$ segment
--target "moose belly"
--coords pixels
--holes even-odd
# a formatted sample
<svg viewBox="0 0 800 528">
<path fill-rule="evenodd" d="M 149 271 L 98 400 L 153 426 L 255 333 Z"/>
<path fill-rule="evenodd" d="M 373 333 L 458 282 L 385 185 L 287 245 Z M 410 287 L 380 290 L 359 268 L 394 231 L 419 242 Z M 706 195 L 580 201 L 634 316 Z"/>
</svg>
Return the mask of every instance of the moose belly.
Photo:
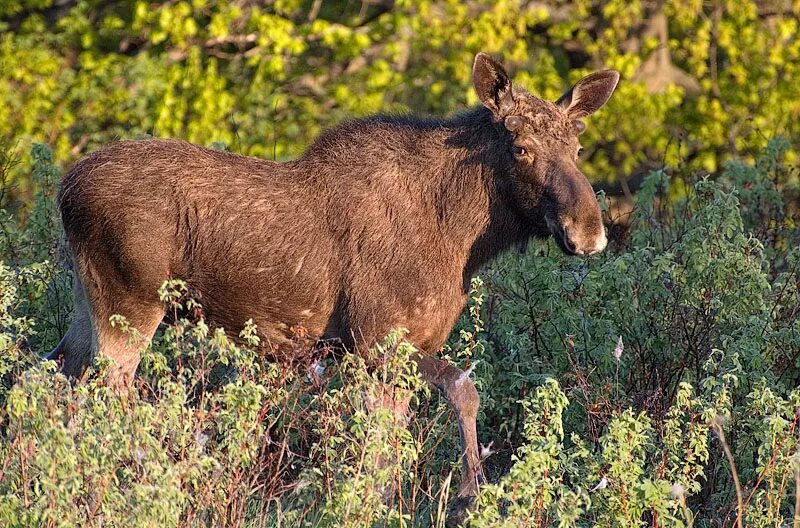
<svg viewBox="0 0 800 528">
<path fill-rule="evenodd" d="M 447 292 L 438 296 L 419 297 L 415 299 L 415 305 L 407 311 L 408 315 L 405 326 L 409 331 L 408 339 L 424 351 L 431 353 L 436 351 L 444 345 L 466 301 L 466 296 L 456 293 Z"/>
<path fill-rule="evenodd" d="M 396 291 L 394 296 L 389 291 L 373 299 L 365 300 L 350 307 L 350 327 L 346 331 L 356 336 L 362 336 L 368 341 L 380 340 L 391 331 L 401 328 L 408 330 L 407 340 L 424 352 L 432 353 L 440 349 L 445 342 L 466 300 L 466 296 L 457 288 L 419 289 L 410 283 L 405 290 Z"/>
<path fill-rule="evenodd" d="M 277 261 L 273 264 L 250 266 L 241 263 L 227 266 L 223 269 L 194 273 L 188 281 L 192 289 L 199 294 L 199 299 L 209 323 L 216 327 L 223 327 L 230 336 L 237 336 L 248 320 L 253 320 L 265 348 L 288 353 L 293 340 L 299 337 L 317 338 L 323 335 L 333 310 L 333 300 L 322 272 L 314 274 L 295 272 L 297 267 Z"/>
</svg>

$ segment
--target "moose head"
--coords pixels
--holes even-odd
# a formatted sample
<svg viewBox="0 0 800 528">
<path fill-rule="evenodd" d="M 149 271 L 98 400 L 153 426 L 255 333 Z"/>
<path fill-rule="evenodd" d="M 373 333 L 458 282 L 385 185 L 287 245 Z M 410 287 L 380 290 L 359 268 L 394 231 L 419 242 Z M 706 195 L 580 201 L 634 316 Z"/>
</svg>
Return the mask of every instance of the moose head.
<svg viewBox="0 0 800 528">
<path fill-rule="evenodd" d="M 509 133 L 510 164 L 508 170 L 511 205 L 529 222 L 535 231 L 552 234 L 563 251 L 572 255 L 590 255 L 603 251 L 607 242 L 600 209 L 591 185 L 576 165 L 580 150 L 579 135 L 586 129 L 582 119 L 598 110 L 612 95 L 619 80 L 619 73 L 613 70 L 603 70 L 584 77 L 554 103 L 539 98 L 512 84 L 504 68 L 487 54 L 481 53 L 476 56 L 473 69 L 473 84 L 482 104 L 491 111 L 496 123 Z"/>
</svg>

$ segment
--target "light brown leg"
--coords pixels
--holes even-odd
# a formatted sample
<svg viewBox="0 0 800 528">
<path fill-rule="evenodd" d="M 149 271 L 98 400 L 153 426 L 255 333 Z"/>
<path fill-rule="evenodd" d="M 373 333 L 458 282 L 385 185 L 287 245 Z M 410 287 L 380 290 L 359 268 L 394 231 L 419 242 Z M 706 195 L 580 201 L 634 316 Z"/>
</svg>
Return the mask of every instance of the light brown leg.
<svg viewBox="0 0 800 528">
<path fill-rule="evenodd" d="M 408 425 L 409 415 L 409 406 L 411 397 L 411 393 L 385 383 L 379 383 L 374 392 L 367 394 L 366 401 L 367 411 L 374 412 L 379 409 L 386 409 L 390 411 L 396 424 L 404 427 Z"/>
<path fill-rule="evenodd" d="M 409 418 L 409 407 L 411 396 L 411 392 L 383 383 L 378 383 L 366 396 L 366 407 L 369 412 L 373 413 L 381 409 L 387 409 L 391 414 L 394 425 L 404 428 L 408 426 Z M 400 489 L 400 481 L 393 480 L 379 491 L 385 504 L 390 504 L 397 496 Z M 375 468 L 382 469 L 397 462 L 396 457 L 391 455 L 387 457 L 379 455 L 375 461 Z"/>
<path fill-rule="evenodd" d="M 47 358 L 63 362 L 61 371 L 69 377 L 80 378 L 95 356 L 101 354 L 115 360 L 110 375 L 110 382 L 122 390 L 129 386 L 138 365 L 141 349 L 148 345 L 164 315 L 164 308 L 157 299 L 144 302 L 132 297 L 126 297 L 123 288 L 112 288 L 107 284 L 102 285 L 96 280 L 87 284 L 81 275 L 92 277 L 91 270 L 85 264 L 80 273 L 76 269 L 74 290 L 75 302 L 72 322 L 63 339 Z M 110 324 L 109 317 L 115 313 L 125 316 L 131 328 L 135 329 L 135 338 Z"/>
<path fill-rule="evenodd" d="M 139 363 L 141 351 L 148 346 L 164 315 L 163 305 L 149 305 L 136 306 L 135 311 L 119 314 L 125 316 L 131 328 L 136 330 L 132 333 L 123 331 L 120 327 L 112 327 L 109 321 L 110 316 L 102 318 L 98 317 L 95 324 L 97 343 L 97 353 L 112 358 L 115 363 L 111 369 L 109 376 L 109 383 L 123 391 L 130 386 Z"/>
<path fill-rule="evenodd" d="M 480 461 L 476 421 L 479 404 L 479 395 L 473 383 L 465 372 L 450 364 L 430 356 L 417 356 L 416 360 L 420 372 L 427 381 L 442 392 L 455 412 L 459 427 L 462 451 L 462 462 L 461 477 L 458 494 L 459 498 L 473 497 L 477 495 L 479 485 L 485 482 Z"/>
</svg>

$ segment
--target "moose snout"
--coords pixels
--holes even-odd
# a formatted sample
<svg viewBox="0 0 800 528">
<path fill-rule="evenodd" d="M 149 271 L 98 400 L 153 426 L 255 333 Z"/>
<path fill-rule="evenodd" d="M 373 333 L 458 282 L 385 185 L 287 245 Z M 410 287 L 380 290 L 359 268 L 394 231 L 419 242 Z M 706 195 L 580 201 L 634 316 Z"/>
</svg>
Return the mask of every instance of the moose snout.
<svg viewBox="0 0 800 528">
<path fill-rule="evenodd" d="M 567 250 L 572 253 L 578 255 L 587 256 L 595 254 L 604 250 L 608 242 L 605 230 L 602 226 L 596 234 L 586 236 L 576 229 L 564 228 L 562 241 Z"/>
<path fill-rule="evenodd" d="M 570 221 L 569 219 L 557 220 L 547 217 L 545 218 L 550 231 L 565 252 L 572 255 L 588 256 L 593 255 L 602 251 L 606 248 L 608 242 L 605 229 L 601 222 L 589 222 L 581 223 Z"/>
<path fill-rule="evenodd" d="M 591 184 L 572 162 L 566 163 L 554 162 L 549 168 L 549 173 L 553 175 L 546 193 L 547 201 L 545 207 L 544 221 L 561 249 L 569 255 L 589 256 L 603 251 L 607 245 L 607 238 L 600 206 Z"/>
</svg>

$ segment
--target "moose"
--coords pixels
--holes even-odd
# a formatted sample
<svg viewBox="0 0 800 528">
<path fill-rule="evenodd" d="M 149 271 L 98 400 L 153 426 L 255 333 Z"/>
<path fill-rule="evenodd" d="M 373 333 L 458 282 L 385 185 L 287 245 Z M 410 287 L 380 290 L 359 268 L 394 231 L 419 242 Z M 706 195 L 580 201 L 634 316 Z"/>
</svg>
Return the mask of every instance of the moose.
<svg viewBox="0 0 800 528">
<path fill-rule="evenodd" d="M 500 63 L 482 52 L 473 60 L 473 84 L 481 104 L 449 118 L 421 118 L 399 115 L 377 115 L 345 122 L 323 133 L 298 159 L 284 162 L 267 161 L 192 145 L 183 141 L 155 139 L 114 142 L 76 163 L 64 177 L 58 199 L 74 274 L 74 314 L 67 333 L 48 358 L 60 360 L 63 373 L 78 378 L 96 354 L 113 358 L 113 379 L 123 387 L 132 381 L 142 348 L 146 347 L 166 313 L 157 291 L 166 278 L 179 278 L 200 293 L 209 325 L 235 330 L 252 318 L 264 345 L 276 354 L 293 354 L 292 326 L 301 325 L 314 340 L 338 340 L 345 350 L 367 348 L 396 328 L 407 329 L 406 339 L 420 351 L 415 358 L 421 376 L 445 395 L 458 421 L 462 451 L 459 498 L 473 498 L 484 481 L 476 429 L 479 393 L 464 371 L 436 357 L 466 303 L 470 280 L 480 267 L 506 250 L 524 246 L 529 239 L 552 236 L 565 254 L 588 256 L 602 251 L 607 243 L 601 212 L 591 184 L 577 167 L 582 120 L 608 101 L 619 82 L 619 73 L 608 69 L 585 76 L 555 102 L 545 101 L 514 85 Z M 135 341 L 109 322 L 113 314 L 123 315 L 141 338 Z"/>
</svg>

